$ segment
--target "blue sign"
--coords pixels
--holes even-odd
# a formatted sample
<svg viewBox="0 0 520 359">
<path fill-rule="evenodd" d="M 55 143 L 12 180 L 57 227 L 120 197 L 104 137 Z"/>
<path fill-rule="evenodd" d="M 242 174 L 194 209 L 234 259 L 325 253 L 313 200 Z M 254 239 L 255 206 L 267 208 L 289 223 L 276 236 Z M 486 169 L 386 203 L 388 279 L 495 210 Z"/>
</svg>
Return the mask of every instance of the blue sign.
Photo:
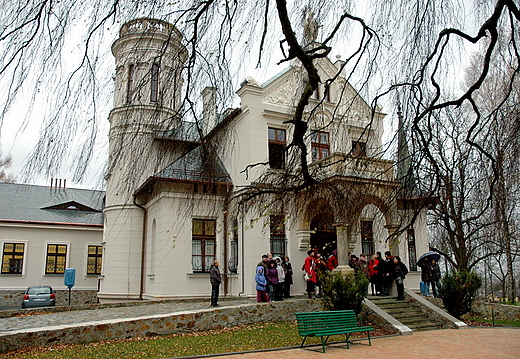
<svg viewBox="0 0 520 359">
<path fill-rule="evenodd" d="M 64 283 L 70 290 L 75 284 L 76 268 L 67 268 L 66 270 L 65 268 L 64 279 Z"/>
</svg>

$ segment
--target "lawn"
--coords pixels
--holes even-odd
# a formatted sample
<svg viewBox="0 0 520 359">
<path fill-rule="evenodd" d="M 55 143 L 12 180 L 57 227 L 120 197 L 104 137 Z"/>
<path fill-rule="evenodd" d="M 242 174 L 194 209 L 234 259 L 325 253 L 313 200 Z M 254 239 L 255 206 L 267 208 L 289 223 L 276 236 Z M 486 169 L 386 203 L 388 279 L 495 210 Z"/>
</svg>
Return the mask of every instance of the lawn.
<svg viewBox="0 0 520 359">
<path fill-rule="evenodd" d="M 493 323 L 497 326 L 510 327 L 520 327 L 520 320 L 516 320 L 510 319 L 512 320 L 495 319 Z M 493 320 L 492 319 L 484 318 L 478 318 L 477 320 L 492 324 Z"/>
<path fill-rule="evenodd" d="M 301 338 L 298 334 L 296 324 L 292 322 L 276 322 L 272 323 L 260 323 L 212 331 L 147 338 L 137 338 L 121 340 L 114 340 L 90 344 L 58 345 L 47 347 L 33 348 L 21 350 L 11 353 L 5 354 L 4 358 L 36 358 L 40 359 L 71 358 L 86 358 L 90 359 L 111 358 L 162 358 L 223 353 L 274 348 L 297 346 L 301 345 Z M 344 340 L 345 336 L 334 336 L 329 339 L 330 342 Z M 305 344 L 319 343 L 319 338 L 309 338 Z M 366 338 L 366 333 L 357 333 L 359 338 Z M 371 335 L 378 335 L 376 329 Z"/>
</svg>

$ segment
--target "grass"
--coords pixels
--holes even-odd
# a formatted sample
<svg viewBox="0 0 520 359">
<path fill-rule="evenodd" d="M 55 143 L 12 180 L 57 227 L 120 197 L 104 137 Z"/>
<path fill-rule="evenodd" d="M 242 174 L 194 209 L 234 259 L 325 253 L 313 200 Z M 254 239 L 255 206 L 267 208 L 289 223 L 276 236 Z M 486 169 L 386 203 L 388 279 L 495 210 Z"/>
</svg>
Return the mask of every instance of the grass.
<svg viewBox="0 0 520 359">
<path fill-rule="evenodd" d="M 506 320 L 500 319 L 496 319 L 495 318 L 494 323 L 496 326 L 515 327 L 520 327 L 520 320 L 512 320 L 514 319 Z M 487 323 L 493 323 L 492 319 L 484 318 L 477 318 L 473 320 L 476 320 L 481 321 Z"/>
<path fill-rule="evenodd" d="M 270 323 L 259 323 L 212 331 L 148 338 L 137 338 L 121 340 L 114 340 L 97 343 L 83 344 L 59 345 L 48 347 L 31 348 L 5 354 L 4 358 L 21 358 L 25 359 L 34 358 L 42 359 L 77 358 L 99 359 L 104 358 L 135 358 L 146 359 L 201 355 L 296 346 L 301 345 L 301 338 L 298 334 L 296 324 L 292 322 L 274 322 Z M 308 338 L 305 344 L 316 344 L 320 342 L 320 338 Z M 345 336 L 332 336 L 329 341 L 344 341 Z M 366 333 L 359 333 L 361 338 L 366 338 Z"/>
</svg>

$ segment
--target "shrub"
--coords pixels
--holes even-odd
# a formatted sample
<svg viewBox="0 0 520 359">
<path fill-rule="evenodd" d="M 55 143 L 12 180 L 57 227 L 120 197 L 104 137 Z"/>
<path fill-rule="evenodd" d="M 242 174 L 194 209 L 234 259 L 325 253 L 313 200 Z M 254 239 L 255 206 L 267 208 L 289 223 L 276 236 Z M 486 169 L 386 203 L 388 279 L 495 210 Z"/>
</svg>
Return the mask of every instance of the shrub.
<svg viewBox="0 0 520 359">
<path fill-rule="evenodd" d="M 475 272 L 465 272 L 453 271 L 455 272 L 447 273 L 443 278 L 441 288 L 442 297 L 444 305 L 449 314 L 460 319 L 462 315 L 469 312 L 475 299 L 476 293 L 482 283 L 481 279 Z"/>
<path fill-rule="evenodd" d="M 325 310 L 354 310 L 356 314 L 360 314 L 362 307 L 362 303 L 367 294 L 366 290 L 368 287 L 369 281 L 363 273 L 359 272 L 356 274 L 345 274 L 334 272 L 321 278 L 321 287 L 323 296 L 322 305 Z"/>
</svg>

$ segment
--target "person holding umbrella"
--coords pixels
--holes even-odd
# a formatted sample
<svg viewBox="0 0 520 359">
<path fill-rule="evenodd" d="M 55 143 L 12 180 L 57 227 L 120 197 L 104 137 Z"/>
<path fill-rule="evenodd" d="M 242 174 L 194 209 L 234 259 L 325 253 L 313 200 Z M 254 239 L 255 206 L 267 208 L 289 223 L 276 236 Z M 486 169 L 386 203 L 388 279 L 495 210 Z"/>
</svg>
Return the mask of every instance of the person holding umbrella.
<svg viewBox="0 0 520 359">
<path fill-rule="evenodd" d="M 439 291 L 441 275 L 440 268 L 437 262 L 434 258 L 431 259 L 432 279 L 432 283 L 431 281 L 433 296 L 436 298 L 442 298 L 442 297 Z"/>
<path fill-rule="evenodd" d="M 420 285 L 421 293 L 425 296 L 430 296 L 430 284 L 433 288 L 433 272 L 431 262 L 433 258 L 437 262 L 441 256 L 437 253 L 433 252 L 427 252 L 420 256 L 419 260 L 418 260 L 417 264 L 421 269 L 421 281 Z"/>
</svg>

